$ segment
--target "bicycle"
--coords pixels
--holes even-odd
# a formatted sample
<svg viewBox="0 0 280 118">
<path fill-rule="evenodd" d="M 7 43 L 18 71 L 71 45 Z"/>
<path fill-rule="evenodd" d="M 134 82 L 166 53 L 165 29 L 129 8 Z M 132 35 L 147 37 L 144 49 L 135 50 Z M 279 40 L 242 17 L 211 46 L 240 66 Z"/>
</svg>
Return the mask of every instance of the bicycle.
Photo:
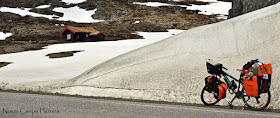
<svg viewBox="0 0 280 118">
<path fill-rule="evenodd" d="M 240 72 L 241 72 L 240 77 L 241 78 L 237 79 L 226 72 L 223 70 L 229 70 L 221 65 L 223 64 L 221 64 L 218 68 L 214 73 L 214 75 L 212 71 L 210 78 L 211 77 L 218 79 L 216 81 L 212 81 L 206 84 L 203 88 L 201 94 L 201 99 L 204 105 L 208 106 L 217 104 L 221 99 L 218 99 L 216 91 L 208 89 L 212 86 L 209 85 L 216 85 L 220 83 L 221 83 L 221 76 L 223 76 L 228 90 L 230 94 L 235 94 L 234 98 L 229 102 L 228 101 L 230 108 L 234 108 L 232 104 L 235 99 L 243 99 L 243 101 L 248 108 L 252 110 L 256 110 L 258 111 L 263 110 L 268 106 L 270 102 L 271 96 L 269 89 L 270 85 L 270 83 L 268 87 L 266 84 L 263 84 L 262 88 L 259 89 L 264 89 L 268 91 L 264 92 L 260 92 L 259 96 L 255 97 L 248 95 L 247 94 L 244 88 L 244 84 L 243 79 L 244 73 L 243 75 L 242 70 L 238 69 L 236 70 Z M 251 60 L 251 62 L 259 62 L 257 58 L 256 60 Z M 233 79 L 231 82 L 229 79 L 229 78 Z M 235 82 L 238 82 L 238 86 L 237 86 Z M 271 74 L 269 77 L 271 78 Z"/>
</svg>

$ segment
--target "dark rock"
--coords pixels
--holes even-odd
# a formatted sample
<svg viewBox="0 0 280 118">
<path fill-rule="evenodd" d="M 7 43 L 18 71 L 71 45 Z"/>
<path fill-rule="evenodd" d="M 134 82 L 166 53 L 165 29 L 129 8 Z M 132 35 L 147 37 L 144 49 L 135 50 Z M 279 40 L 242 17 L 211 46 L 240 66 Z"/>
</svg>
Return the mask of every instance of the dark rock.
<svg viewBox="0 0 280 118">
<path fill-rule="evenodd" d="M 40 14 L 53 15 L 53 11 L 52 13 L 53 9 L 54 8 L 35 8 L 28 11 L 38 13 Z"/>
<path fill-rule="evenodd" d="M 229 12 L 229 18 L 231 18 L 247 13 L 263 8 L 274 4 L 278 3 L 280 0 L 233 0 L 232 3 L 232 8 Z"/>
<path fill-rule="evenodd" d="M 76 53 L 85 51 L 83 50 L 78 50 L 76 51 L 68 51 L 64 52 L 52 53 L 46 55 L 47 57 L 48 55 L 50 59 L 57 58 L 71 57 L 72 56 Z"/>
<path fill-rule="evenodd" d="M 10 62 L 0 62 L 0 68 L 1 68 L 10 64 L 12 63 Z"/>
</svg>

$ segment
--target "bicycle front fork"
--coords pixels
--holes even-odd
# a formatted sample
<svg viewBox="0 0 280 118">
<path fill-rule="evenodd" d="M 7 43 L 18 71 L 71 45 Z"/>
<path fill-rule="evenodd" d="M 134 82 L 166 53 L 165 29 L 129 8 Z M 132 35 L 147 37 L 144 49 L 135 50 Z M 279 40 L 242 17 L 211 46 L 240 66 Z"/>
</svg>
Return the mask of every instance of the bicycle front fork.
<svg viewBox="0 0 280 118">
<path fill-rule="evenodd" d="M 241 99 L 242 97 L 242 93 L 243 92 L 240 91 L 236 92 L 234 98 L 229 102 L 228 103 L 231 109 L 232 108 L 233 108 L 232 102 L 233 104 L 233 102 L 236 98 Z"/>
</svg>

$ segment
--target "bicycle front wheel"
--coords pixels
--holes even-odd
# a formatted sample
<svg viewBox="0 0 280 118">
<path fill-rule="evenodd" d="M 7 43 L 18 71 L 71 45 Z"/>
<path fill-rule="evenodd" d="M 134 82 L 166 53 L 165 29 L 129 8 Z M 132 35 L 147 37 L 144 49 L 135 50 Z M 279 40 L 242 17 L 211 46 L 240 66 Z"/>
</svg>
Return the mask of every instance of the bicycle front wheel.
<svg viewBox="0 0 280 118">
<path fill-rule="evenodd" d="M 204 86 L 204 87 L 201 93 L 201 101 L 202 101 L 204 105 L 209 106 L 214 105 L 219 102 L 219 101 L 216 96 L 218 96 L 216 95 L 218 94 L 213 91 L 209 92 L 207 86 L 209 85 Z"/>
<path fill-rule="evenodd" d="M 265 89 L 268 90 L 268 91 L 264 93 L 262 93 L 258 96 L 260 97 L 257 97 L 247 96 L 245 89 L 243 87 L 243 100 L 246 106 L 248 106 L 249 109 L 250 107 L 250 109 L 259 111 L 263 110 L 269 105 L 271 97 L 270 91 L 269 91 L 265 85 Z"/>
</svg>

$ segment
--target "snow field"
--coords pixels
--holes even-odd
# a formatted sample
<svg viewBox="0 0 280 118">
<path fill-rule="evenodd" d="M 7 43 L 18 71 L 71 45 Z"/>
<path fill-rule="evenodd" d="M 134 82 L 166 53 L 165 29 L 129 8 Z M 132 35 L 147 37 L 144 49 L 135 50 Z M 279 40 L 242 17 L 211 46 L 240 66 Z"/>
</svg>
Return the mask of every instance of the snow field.
<svg viewBox="0 0 280 118">
<path fill-rule="evenodd" d="M 127 52 L 138 48 L 161 40 L 183 31 L 184 30 L 169 30 L 169 32 L 160 32 L 154 33 L 142 32 L 138 32 L 138 34 L 143 36 L 146 39 L 135 39 L 115 41 L 94 42 L 78 43 L 58 44 L 45 47 L 43 50 L 31 51 L 9 54 L 0 55 L 0 62 L 11 62 L 13 63 L 0 69 L 0 83 L 2 82 L 12 84 L 17 84 L 27 82 L 49 81 L 54 80 L 69 79 L 74 77 L 91 68 L 91 67 L 117 56 Z M 75 53 L 73 57 L 60 58 L 56 59 L 50 59 L 45 55 L 52 53 L 62 52 L 67 51 L 75 51 L 78 50 L 82 50 L 82 52 Z"/>
</svg>

